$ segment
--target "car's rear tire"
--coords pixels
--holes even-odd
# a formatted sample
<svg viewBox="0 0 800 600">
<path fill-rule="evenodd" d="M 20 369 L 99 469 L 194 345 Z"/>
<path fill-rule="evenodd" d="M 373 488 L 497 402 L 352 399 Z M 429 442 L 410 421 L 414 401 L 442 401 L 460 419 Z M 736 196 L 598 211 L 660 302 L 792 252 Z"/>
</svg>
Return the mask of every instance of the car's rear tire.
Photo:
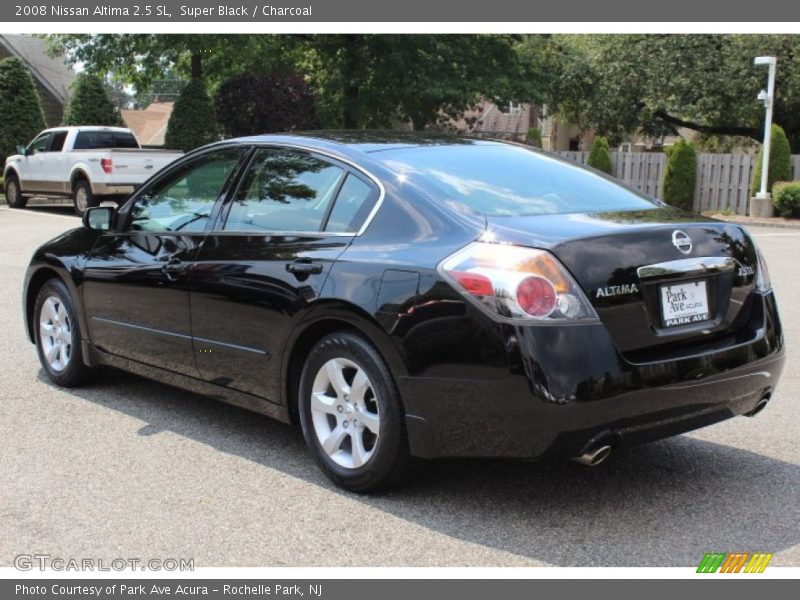
<svg viewBox="0 0 800 600">
<path fill-rule="evenodd" d="M 27 198 L 22 193 L 17 175 L 9 175 L 4 182 L 4 188 L 6 200 L 9 207 L 14 208 L 25 208 L 27 202 Z"/>
<path fill-rule="evenodd" d="M 99 206 L 99 201 L 93 194 L 90 183 L 84 179 L 80 179 L 75 182 L 73 189 L 73 199 L 74 209 L 77 215 L 82 217 L 88 208 Z"/>
<path fill-rule="evenodd" d="M 38 355 L 43 368 L 51 380 L 59 386 L 68 387 L 75 387 L 87 381 L 92 370 L 84 364 L 82 353 L 80 325 L 71 295 L 66 285 L 60 279 L 54 278 L 47 281 L 41 288 L 37 297 L 33 314 L 33 327 Z"/>
<path fill-rule="evenodd" d="M 412 475 L 418 462 L 409 453 L 401 400 L 392 376 L 384 359 L 365 339 L 352 332 L 332 333 L 320 340 L 308 355 L 300 379 L 298 408 L 304 437 L 315 459 L 323 471 L 336 485 L 353 492 L 364 493 L 386 489 L 403 483 Z"/>
</svg>

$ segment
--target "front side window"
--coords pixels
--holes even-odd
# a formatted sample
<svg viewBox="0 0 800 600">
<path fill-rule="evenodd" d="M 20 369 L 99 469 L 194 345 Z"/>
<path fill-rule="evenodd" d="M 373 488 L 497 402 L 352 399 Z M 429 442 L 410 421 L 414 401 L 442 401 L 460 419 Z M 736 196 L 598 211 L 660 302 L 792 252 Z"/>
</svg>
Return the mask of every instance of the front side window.
<svg viewBox="0 0 800 600">
<path fill-rule="evenodd" d="M 197 232 L 205 229 L 213 207 L 244 152 L 243 148 L 222 150 L 205 155 L 192 161 L 144 192 L 137 200 L 131 210 L 131 230 L 139 231 L 162 232 L 176 231 L 183 232 Z"/>
<path fill-rule="evenodd" d="M 45 133 L 34 139 L 29 146 L 29 153 L 34 154 L 47 151 L 49 147 L 52 134 L 50 133 Z"/>
<path fill-rule="evenodd" d="M 232 203 L 224 228 L 233 231 L 320 231 L 329 208 L 346 174 L 344 169 L 302 151 L 274 149 L 262 149 L 256 154 L 240 189 Z"/>
</svg>

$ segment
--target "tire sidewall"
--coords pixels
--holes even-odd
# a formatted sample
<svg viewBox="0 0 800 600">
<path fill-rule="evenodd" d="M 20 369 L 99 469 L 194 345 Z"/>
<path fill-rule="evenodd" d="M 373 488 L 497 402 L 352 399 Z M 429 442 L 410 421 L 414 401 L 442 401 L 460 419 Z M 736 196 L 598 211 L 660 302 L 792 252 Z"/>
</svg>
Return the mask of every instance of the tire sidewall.
<svg viewBox="0 0 800 600">
<path fill-rule="evenodd" d="M 5 195 L 8 206 L 14 208 L 20 208 L 24 206 L 24 200 L 20 186 L 18 176 L 12 175 L 5 180 Z M 12 184 L 12 189 L 16 191 L 15 195 L 9 194 L 8 186 Z"/>
<path fill-rule="evenodd" d="M 83 363 L 80 324 L 72 298 L 66 285 L 60 279 L 51 279 L 44 284 L 37 295 L 33 317 L 33 327 L 37 351 L 42 367 L 48 376 L 54 383 L 66 387 L 77 385 L 82 380 L 87 368 Z M 43 352 L 39 323 L 41 315 L 41 310 L 45 300 L 51 296 L 56 296 L 64 306 L 68 314 L 71 324 L 71 344 L 72 348 L 69 362 L 66 368 L 61 371 L 56 371 L 51 368 L 46 359 Z"/>
<path fill-rule="evenodd" d="M 98 203 L 92 192 L 89 182 L 84 179 L 80 179 L 75 185 L 73 203 L 75 212 L 79 216 L 83 216 L 86 210 L 87 210 L 98 205 Z M 86 205 L 82 210 L 78 204 L 78 193 L 83 189 L 86 194 Z"/>
<path fill-rule="evenodd" d="M 405 438 L 403 416 L 398 393 L 391 375 L 383 359 L 371 345 L 359 336 L 348 333 L 337 333 L 324 337 L 308 355 L 300 378 L 298 405 L 301 425 L 304 437 L 315 459 L 329 478 L 342 487 L 356 491 L 378 487 L 390 476 L 400 452 L 404 450 L 401 446 Z M 379 409 L 380 420 L 378 441 L 373 455 L 366 464 L 354 469 L 345 468 L 333 461 L 322 448 L 312 424 L 310 400 L 313 381 L 320 368 L 332 358 L 348 358 L 365 371 L 371 383 Z"/>
</svg>

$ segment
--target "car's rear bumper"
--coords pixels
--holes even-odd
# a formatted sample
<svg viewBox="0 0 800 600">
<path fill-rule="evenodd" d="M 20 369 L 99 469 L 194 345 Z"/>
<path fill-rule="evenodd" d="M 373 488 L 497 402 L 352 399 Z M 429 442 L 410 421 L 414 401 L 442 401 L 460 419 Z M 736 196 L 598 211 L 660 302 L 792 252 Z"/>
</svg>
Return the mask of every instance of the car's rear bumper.
<svg viewBox="0 0 800 600">
<path fill-rule="evenodd" d="M 773 295 L 763 297 L 762 325 L 752 341 L 723 349 L 666 361 L 638 364 L 630 363 L 618 352 L 603 325 L 561 327 L 515 328 L 509 335 L 518 346 L 520 366 L 501 379 L 400 377 L 399 384 L 406 410 L 408 434 L 413 454 L 425 457 L 456 456 L 486 456 L 531 458 L 578 455 L 591 440 L 603 438 L 618 446 L 675 435 L 751 411 L 764 396 L 772 393 L 781 374 L 785 358 L 782 331 Z"/>
</svg>

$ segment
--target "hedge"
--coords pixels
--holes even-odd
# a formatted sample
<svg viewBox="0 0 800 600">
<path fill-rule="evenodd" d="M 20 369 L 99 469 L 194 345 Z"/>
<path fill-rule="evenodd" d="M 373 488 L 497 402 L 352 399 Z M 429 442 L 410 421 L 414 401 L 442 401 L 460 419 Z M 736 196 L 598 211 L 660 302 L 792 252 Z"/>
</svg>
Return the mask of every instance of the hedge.
<svg viewBox="0 0 800 600">
<path fill-rule="evenodd" d="M 773 124 L 771 131 L 771 143 L 767 190 L 770 190 L 776 182 L 791 180 L 792 176 L 791 153 L 790 144 L 784 131 L 780 126 Z M 751 184 L 751 195 L 754 196 L 760 191 L 763 155 L 763 147 L 759 151 L 757 161 L 753 173 Z"/>
<path fill-rule="evenodd" d="M 542 136 L 540 130 L 537 128 L 530 128 L 527 134 L 526 139 L 528 144 L 537 148 L 542 148 Z"/>
<path fill-rule="evenodd" d="M 587 161 L 587 165 L 610 175 L 613 174 L 613 168 L 609 148 L 608 140 L 602 136 L 597 136 L 594 139 Z"/>
<path fill-rule="evenodd" d="M 85 72 L 78 75 L 72 86 L 71 96 L 64 113 L 64 124 L 74 126 L 80 125 L 101 126 L 122 126 L 123 122 L 118 109 L 114 104 L 104 82 L 100 77 Z"/>
<path fill-rule="evenodd" d="M 776 183 L 772 190 L 773 200 L 776 210 L 781 216 L 800 218 L 800 181 L 793 181 L 791 182 L 782 182 Z"/>
<path fill-rule="evenodd" d="M 165 136 L 165 144 L 166 148 L 181 150 L 187 152 L 199 147 L 219 140 L 219 128 L 213 103 L 207 92 L 205 84 L 202 79 L 193 79 L 184 88 L 174 105 Z"/>
<path fill-rule="evenodd" d="M 663 186 L 664 199 L 667 203 L 685 210 L 692 210 L 695 190 L 697 169 L 697 156 L 693 145 L 681 138 L 667 151 L 669 156 L 665 172 Z"/>
</svg>

